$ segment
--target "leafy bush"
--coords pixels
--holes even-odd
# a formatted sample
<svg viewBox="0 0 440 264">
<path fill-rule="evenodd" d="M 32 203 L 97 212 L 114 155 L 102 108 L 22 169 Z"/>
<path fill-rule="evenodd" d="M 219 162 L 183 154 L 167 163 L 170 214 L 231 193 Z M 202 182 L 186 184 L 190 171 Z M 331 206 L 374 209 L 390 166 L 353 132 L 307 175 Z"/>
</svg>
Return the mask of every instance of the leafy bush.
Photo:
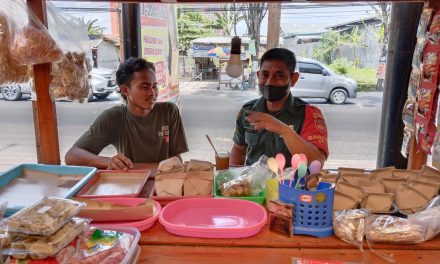
<svg viewBox="0 0 440 264">
<path fill-rule="evenodd" d="M 352 65 L 347 59 L 343 58 L 339 58 L 335 60 L 328 66 L 337 73 L 344 75 L 346 75 L 347 74 L 350 67 L 354 67 Z"/>
<path fill-rule="evenodd" d="M 339 58 L 335 60 L 328 66 L 337 73 L 344 75 L 353 79 L 357 81 L 358 85 L 358 92 L 367 91 L 374 91 L 376 87 L 377 80 L 376 73 L 376 68 L 358 68 L 352 65 L 349 61 L 344 58 Z"/>
</svg>

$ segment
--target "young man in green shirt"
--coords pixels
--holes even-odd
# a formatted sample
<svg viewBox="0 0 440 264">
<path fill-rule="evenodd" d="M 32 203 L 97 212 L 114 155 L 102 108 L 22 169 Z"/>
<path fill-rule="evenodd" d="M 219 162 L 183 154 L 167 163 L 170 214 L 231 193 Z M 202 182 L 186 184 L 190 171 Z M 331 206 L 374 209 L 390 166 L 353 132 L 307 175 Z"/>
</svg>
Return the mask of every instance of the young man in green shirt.
<svg viewBox="0 0 440 264">
<path fill-rule="evenodd" d="M 299 74 L 295 72 L 296 60 L 294 53 L 284 48 L 276 48 L 267 51 L 260 60 L 260 69 L 257 73 L 259 86 L 262 96 L 258 99 L 247 102 L 239 112 L 236 121 L 236 127 L 233 139 L 234 143 L 231 153 L 230 163 L 234 165 L 250 165 L 256 162 L 263 155 L 273 157 L 279 153 L 283 153 L 286 158 L 286 167 L 290 166 L 292 154 L 304 153 L 309 161 L 318 160 L 322 165 L 329 155 L 327 139 L 327 128 L 321 111 L 316 107 L 310 105 L 298 98 L 293 97 L 290 92 L 290 87 L 294 86 L 299 78 Z"/>
<path fill-rule="evenodd" d="M 93 166 L 102 169 L 118 169 L 125 170 L 133 168 L 133 163 L 156 163 L 173 156 L 177 156 L 188 151 L 185 133 L 179 110 L 175 104 L 168 102 L 156 102 L 158 91 L 154 64 L 141 58 L 130 58 L 119 65 L 116 75 L 116 80 L 120 88 L 121 94 L 126 104 L 116 106 L 106 110 L 99 116 L 85 133 L 79 138 L 65 155 L 65 164 Z M 112 157 L 99 156 L 100 151 L 109 145 L 114 145 L 119 153 Z"/>
</svg>

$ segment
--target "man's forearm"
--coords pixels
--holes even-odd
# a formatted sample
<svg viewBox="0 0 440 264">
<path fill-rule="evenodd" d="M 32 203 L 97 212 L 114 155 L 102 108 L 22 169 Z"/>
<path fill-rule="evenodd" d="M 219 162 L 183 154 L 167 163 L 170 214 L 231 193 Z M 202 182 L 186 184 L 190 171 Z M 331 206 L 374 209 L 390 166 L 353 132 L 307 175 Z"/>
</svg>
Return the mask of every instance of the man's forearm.
<svg viewBox="0 0 440 264">
<path fill-rule="evenodd" d="M 96 155 L 86 150 L 74 146 L 66 153 L 65 158 L 65 163 L 69 165 L 75 165 L 90 166 L 95 167 L 101 169 L 107 169 L 109 162 L 110 164 L 111 158 L 107 157 L 104 157 Z"/>
<path fill-rule="evenodd" d="M 324 165 L 325 159 L 325 154 L 318 148 L 316 146 L 305 140 L 294 131 L 290 128 L 286 126 L 281 135 L 282 136 L 287 147 L 289 151 L 292 155 L 297 154 L 304 153 L 307 157 L 309 162 L 316 160 L 320 161 L 322 165 Z"/>
<path fill-rule="evenodd" d="M 231 151 L 230 160 L 230 164 L 232 165 L 236 165 L 240 166 L 244 165 L 246 158 L 246 146 L 241 146 L 234 144 L 234 145 Z"/>
</svg>

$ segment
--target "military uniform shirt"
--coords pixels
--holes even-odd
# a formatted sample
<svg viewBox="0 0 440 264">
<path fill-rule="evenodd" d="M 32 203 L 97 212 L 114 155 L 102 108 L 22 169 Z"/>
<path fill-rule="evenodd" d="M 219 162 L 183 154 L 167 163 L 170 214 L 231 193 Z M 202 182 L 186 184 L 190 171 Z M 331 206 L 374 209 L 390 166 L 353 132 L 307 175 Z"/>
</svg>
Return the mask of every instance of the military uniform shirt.
<svg viewBox="0 0 440 264">
<path fill-rule="evenodd" d="M 238 114 L 236 121 L 236 127 L 233 140 L 236 145 L 247 146 L 246 155 L 246 165 L 250 165 L 256 162 L 263 155 L 270 157 L 274 157 L 279 153 L 283 153 L 286 158 L 286 167 L 290 167 L 291 159 L 292 156 L 283 139 L 280 135 L 264 130 L 254 131 L 250 123 L 245 120 L 248 110 L 259 112 L 267 113 L 271 115 L 289 126 L 299 135 L 304 139 L 323 151 L 327 157 L 329 153 L 327 141 L 327 130 L 325 122 L 320 110 L 316 107 L 310 105 L 300 99 L 290 94 L 282 110 L 276 113 L 271 113 L 267 110 L 266 101 L 263 97 L 250 101 L 244 105 Z"/>
<path fill-rule="evenodd" d="M 121 153 L 130 159 L 133 163 L 156 163 L 173 156 L 178 155 L 189 150 L 188 149 L 186 138 L 179 110 L 175 104 L 167 102 L 156 103 L 151 112 L 145 117 L 136 117 L 129 112 L 126 105 L 121 105 L 113 107 L 104 111 L 74 145 L 97 155 L 108 145 L 112 145 Z"/>
</svg>

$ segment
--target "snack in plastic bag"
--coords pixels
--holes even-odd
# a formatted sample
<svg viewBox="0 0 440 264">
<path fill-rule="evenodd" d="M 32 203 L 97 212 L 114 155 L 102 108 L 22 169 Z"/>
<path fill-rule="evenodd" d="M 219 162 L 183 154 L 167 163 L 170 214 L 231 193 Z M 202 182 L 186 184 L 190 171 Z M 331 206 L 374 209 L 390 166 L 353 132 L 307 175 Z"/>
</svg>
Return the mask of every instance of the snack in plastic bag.
<svg viewBox="0 0 440 264">
<path fill-rule="evenodd" d="M 3 85 L 13 83 L 19 83 L 26 82 L 30 80 L 30 76 L 31 70 L 29 66 L 17 65 L 11 58 L 8 45 L 9 45 L 9 40 L 8 27 L 5 16 L 4 18 L 0 13 L 0 73 L 0 85 Z"/>
<path fill-rule="evenodd" d="M 386 215 L 374 215 L 367 218 L 367 222 L 365 230 L 366 239 L 373 242 L 388 243 L 416 244 L 424 241 L 426 229 L 425 226 L 412 222 L 407 219 Z"/>
<path fill-rule="evenodd" d="M 60 229 L 63 225 L 76 215 L 85 204 L 71 200 L 51 197 L 45 197 L 31 206 L 21 210 L 6 220 L 6 222 L 10 231 L 23 233 L 31 235 L 50 236 Z"/>
<path fill-rule="evenodd" d="M 77 264 L 81 263 L 83 264 L 94 263 L 119 264 L 125 257 L 134 239 L 132 235 L 120 232 L 109 230 L 104 230 L 92 227 L 87 233 L 86 235 L 81 235 L 65 248 L 57 255 L 57 261 L 61 264 Z"/>
<path fill-rule="evenodd" d="M 3 15 L 7 21 L 9 33 L 9 49 L 12 59 L 19 65 L 29 65 L 47 63 L 59 60 L 63 53 L 56 43 L 49 34 L 45 27 L 28 6 L 25 1 L 2 1 L 0 8 L 0 15 Z"/>
<path fill-rule="evenodd" d="M 265 183 L 266 179 L 271 175 L 267 166 L 267 157 L 263 155 L 257 162 L 250 166 L 218 171 L 215 177 L 216 185 L 218 189 L 223 196 L 258 196 L 266 188 Z"/>
<path fill-rule="evenodd" d="M 79 19 L 64 13 L 52 4 L 48 2 L 47 7 L 49 31 L 56 43 L 62 48 L 63 52 L 62 58 L 59 61 L 52 63 L 52 82 L 50 86 L 50 92 L 52 99 L 60 99 L 77 100 L 82 103 L 89 95 L 89 83 L 91 67 L 91 51 L 89 45 L 89 39 L 87 33 L 87 26 Z"/>
<path fill-rule="evenodd" d="M 369 210 L 361 209 L 356 209 L 354 210 L 350 210 L 338 211 L 334 212 L 333 223 L 333 228 L 336 236 L 342 240 L 357 247 L 362 251 L 363 249 L 363 245 L 364 230 L 366 219 L 370 214 Z"/>
<path fill-rule="evenodd" d="M 440 206 L 435 206 L 437 207 L 431 207 L 427 209 L 414 214 L 408 215 L 408 219 L 410 222 L 418 224 L 422 226 L 425 226 L 426 230 L 426 231 L 425 235 L 423 239 L 424 241 L 429 240 L 437 236 L 440 232 Z"/>
<path fill-rule="evenodd" d="M 89 80 L 88 82 L 89 71 L 87 65 L 88 63 L 84 53 L 68 52 L 62 56 L 61 60 L 52 64 L 52 80 L 50 88 L 50 92 L 52 99 L 58 99 L 63 98 L 71 100 L 78 100 L 79 102 L 83 102 L 85 98 L 88 98 L 89 92 Z"/>
<path fill-rule="evenodd" d="M 29 257 L 33 259 L 43 259 L 55 255 L 76 238 L 79 234 L 83 232 L 89 224 L 90 220 L 82 218 L 73 218 L 60 229 L 56 233 L 49 237 L 34 237 L 24 238 L 18 237 L 12 241 L 9 248 L 3 251 L 3 254 L 10 255 L 18 259 L 25 259 Z"/>
</svg>

